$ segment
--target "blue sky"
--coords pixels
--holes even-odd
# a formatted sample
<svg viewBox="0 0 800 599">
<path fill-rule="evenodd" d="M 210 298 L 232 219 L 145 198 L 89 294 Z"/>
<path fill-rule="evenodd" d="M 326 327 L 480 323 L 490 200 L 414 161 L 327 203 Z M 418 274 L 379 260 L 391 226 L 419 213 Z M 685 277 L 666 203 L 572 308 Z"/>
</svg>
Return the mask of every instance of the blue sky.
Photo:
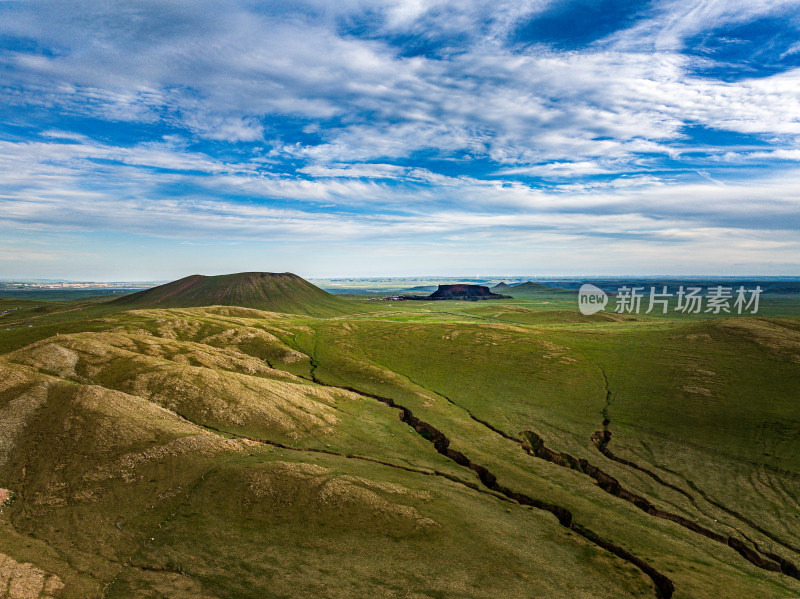
<svg viewBox="0 0 800 599">
<path fill-rule="evenodd" d="M 157 279 L 248 270 L 293 271 L 308 277 L 507 274 L 554 275 L 712 274 L 798 275 L 800 269 L 800 1 L 759 0 L 545 0 L 478 2 L 467 0 L 355 0 L 292 2 L 22 2 L 0 0 L 0 278 Z"/>
</svg>

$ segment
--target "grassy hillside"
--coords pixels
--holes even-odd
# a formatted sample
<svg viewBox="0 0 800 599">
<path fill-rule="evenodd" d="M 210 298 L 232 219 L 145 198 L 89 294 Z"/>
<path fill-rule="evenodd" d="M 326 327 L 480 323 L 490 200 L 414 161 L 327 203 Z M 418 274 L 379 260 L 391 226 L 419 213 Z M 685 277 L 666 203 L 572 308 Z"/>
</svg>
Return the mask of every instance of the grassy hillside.
<svg viewBox="0 0 800 599">
<path fill-rule="evenodd" d="M 585 317 L 553 298 L 470 302 L 362 302 L 351 315 L 325 318 L 231 306 L 122 310 L 124 303 L 60 305 L 38 313 L 36 303 L 21 306 L 0 334 L 0 487 L 11 497 L 0 510 L 0 588 L 25 588 L 38 597 L 384 597 L 795 597 L 800 595 L 800 429 L 800 406 L 794 401 L 800 381 L 800 318 L 654 318 L 601 314 Z"/>
<path fill-rule="evenodd" d="M 306 314 L 316 316 L 327 316 L 352 313 L 353 305 L 322 290 L 293 273 L 274 273 L 251 272 L 214 276 L 192 275 L 176 281 L 116 299 L 113 303 L 125 309 L 158 307 L 167 308 L 180 308 L 216 305 L 237 306 L 275 312 Z"/>
</svg>

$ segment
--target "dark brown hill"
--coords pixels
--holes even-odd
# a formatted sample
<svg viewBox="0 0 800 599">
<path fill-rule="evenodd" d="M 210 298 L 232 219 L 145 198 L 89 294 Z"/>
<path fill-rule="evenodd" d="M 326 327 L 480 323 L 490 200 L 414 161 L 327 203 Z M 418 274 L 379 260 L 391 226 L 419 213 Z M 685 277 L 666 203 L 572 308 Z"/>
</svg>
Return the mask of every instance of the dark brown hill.
<svg viewBox="0 0 800 599">
<path fill-rule="evenodd" d="M 354 305 L 319 288 L 293 273 L 247 272 L 215 276 L 193 275 L 159 286 L 119 298 L 112 303 L 128 306 L 132 309 L 151 308 L 180 308 L 216 305 L 237 306 L 275 312 L 306 314 L 314 316 L 330 316 L 357 311 Z"/>
<path fill-rule="evenodd" d="M 436 292 L 424 299 L 437 300 L 477 300 L 500 299 L 509 297 L 494 293 L 488 287 L 479 285 L 469 284 L 454 284 L 452 285 L 440 285 Z"/>
</svg>

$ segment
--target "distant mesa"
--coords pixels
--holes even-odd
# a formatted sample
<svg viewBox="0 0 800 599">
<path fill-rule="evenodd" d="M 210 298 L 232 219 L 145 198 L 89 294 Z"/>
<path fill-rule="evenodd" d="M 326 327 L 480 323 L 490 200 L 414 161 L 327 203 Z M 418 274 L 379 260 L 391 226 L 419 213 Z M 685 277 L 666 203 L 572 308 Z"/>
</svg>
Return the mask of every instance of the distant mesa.
<svg viewBox="0 0 800 599">
<path fill-rule="evenodd" d="M 493 293 L 488 287 L 474 284 L 451 284 L 447 285 L 439 285 L 438 289 L 426 299 L 441 300 L 448 299 L 469 300 L 474 299 L 478 300 L 487 299 L 498 299 L 508 297 L 499 294 Z"/>
<path fill-rule="evenodd" d="M 493 293 L 488 287 L 474 284 L 450 284 L 446 285 L 439 285 L 437 290 L 427 297 L 423 296 L 408 296 L 403 299 L 437 300 L 462 300 L 471 301 L 495 299 L 508 299 L 509 296 Z"/>
<path fill-rule="evenodd" d="M 113 300 L 112 304 L 125 306 L 131 309 L 156 308 L 178 308 L 199 307 L 215 305 L 243 307 L 267 311 L 318 316 L 334 316 L 358 311 L 356 305 L 326 292 L 293 273 L 247 272 L 215 276 L 193 275 L 159 286 Z"/>
</svg>

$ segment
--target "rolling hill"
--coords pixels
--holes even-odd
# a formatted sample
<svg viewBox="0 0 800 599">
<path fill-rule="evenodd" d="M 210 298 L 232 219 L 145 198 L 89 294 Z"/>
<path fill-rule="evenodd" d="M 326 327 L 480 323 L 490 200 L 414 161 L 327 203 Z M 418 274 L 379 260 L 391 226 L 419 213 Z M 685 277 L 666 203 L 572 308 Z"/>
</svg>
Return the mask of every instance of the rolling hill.
<svg viewBox="0 0 800 599">
<path fill-rule="evenodd" d="M 302 314 L 321 317 L 352 313 L 359 311 L 354 305 L 326 292 L 293 273 L 247 272 L 215 276 L 193 275 L 159 286 L 116 299 L 111 303 L 128 308 L 184 308 L 216 305 L 235 306 L 275 312 Z"/>
</svg>

